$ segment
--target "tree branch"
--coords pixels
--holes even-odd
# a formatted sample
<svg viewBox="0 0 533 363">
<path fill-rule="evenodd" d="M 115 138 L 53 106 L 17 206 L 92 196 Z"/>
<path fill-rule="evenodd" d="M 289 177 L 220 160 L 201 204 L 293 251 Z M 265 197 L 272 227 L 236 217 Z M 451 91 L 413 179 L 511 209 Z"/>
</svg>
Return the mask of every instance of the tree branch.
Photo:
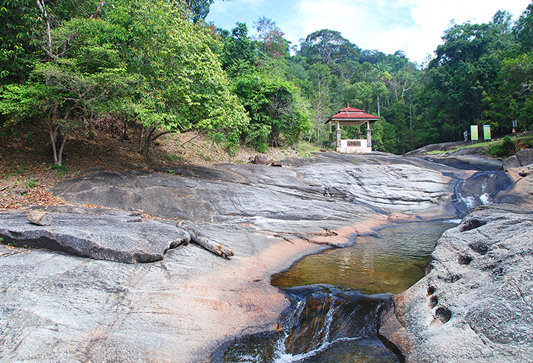
<svg viewBox="0 0 533 363">
<path fill-rule="evenodd" d="M 97 10 L 89 17 L 89 20 L 96 19 L 99 15 L 102 9 L 105 4 L 105 1 L 103 0 L 101 0 L 99 3 Z"/>
<path fill-rule="evenodd" d="M 44 2 L 44 0 L 36 0 L 37 5 L 39 8 L 43 16 L 43 18 L 46 24 L 47 32 L 47 41 L 48 49 L 47 49 L 43 47 L 43 49 L 47 55 L 53 58 L 52 49 L 51 30 L 50 23 L 49 19 Z"/>
</svg>

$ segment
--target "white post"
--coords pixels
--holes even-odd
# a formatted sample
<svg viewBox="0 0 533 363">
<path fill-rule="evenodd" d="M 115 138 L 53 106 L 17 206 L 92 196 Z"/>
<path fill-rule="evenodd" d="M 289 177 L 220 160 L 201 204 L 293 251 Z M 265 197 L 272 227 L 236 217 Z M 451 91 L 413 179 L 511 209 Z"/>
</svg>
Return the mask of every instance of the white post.
<svg viewBox="0 0 533 363">
<path fill-rule="evenodd" d="M 338 120 L 336 124 L 337 143 L 337 149 L 338 151 L 341 147 L 341 134 L 340 123 Z"/>
<path fill-rule="evenodd" d="M 371 132 L 370 123 L 371 122 L 367 121 L 367 147 L 371 149 L 372 149 L 372 139 Z"/>
</svg>

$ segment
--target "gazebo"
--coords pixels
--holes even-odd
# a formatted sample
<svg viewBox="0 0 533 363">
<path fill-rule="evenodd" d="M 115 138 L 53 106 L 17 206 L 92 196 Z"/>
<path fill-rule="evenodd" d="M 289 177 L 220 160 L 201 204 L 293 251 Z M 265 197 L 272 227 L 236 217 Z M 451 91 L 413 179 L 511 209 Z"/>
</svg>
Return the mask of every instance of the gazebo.
<svg viewBox="0 0 533 363">
<path fill-rule="evenodd" d="M 325 122 L 330 124 L 330 143 L 333 143 L 333 134 L 332 129 L 333 125 L 336 125 L 336 148 L 337 152 L 346 153 L 366 153 L 372 152 L 371 129 L 371 124 L 380 119 L 381 117 L 365 113 L 364 110 L 348 107 L 339 111 Z M 358 126 L 358 131 L 355 139 L 341 139 L 341 126 Z M 366 131 L 367 135 L 366 139 L 362 139 L 361 126 L 366 123 L 367 127 Z"/>
</svg>

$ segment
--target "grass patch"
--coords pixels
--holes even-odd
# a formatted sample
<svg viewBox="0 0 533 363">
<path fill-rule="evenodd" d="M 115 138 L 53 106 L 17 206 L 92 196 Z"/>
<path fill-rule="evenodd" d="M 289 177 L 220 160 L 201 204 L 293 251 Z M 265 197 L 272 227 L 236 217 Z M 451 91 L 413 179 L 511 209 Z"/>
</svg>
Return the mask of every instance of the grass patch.
<svg viewBox="0 0 533 363">
<path fill-rule="evenodd" d="M 65 166 L 63 165 L 54 164 L 50 165 L 48 169 L 51 170 L 55 170 L 61 175 L 63 175 L 67 173 L 68 172 L 68 168 Z"/>
<path fill-rule="evenodd" d="M 32 189 L 35 188 L 36 184 L 36 181 L 33 179 L 28 179 L 25 185 L 28 189 Z"/>
<path fill-rule="evenodd" d="M 168 152 L 164 152 L 162 156 L 165 159 L 171 162 L 175 162 L 176 160 L 180 159 L 180 157 L 174 154 L 172 154 Z"/>
<path fill-rule="evenodd" d="M 298 152 L 299 156 L 304 157 L 310 157 L 312 153 L 316 152 L 320 152 L 320 147 L 305 141 L 301 141 L 294 146 L 294 149 Z"/>
<path fill-rule="evenodd" d="M 435 150 L 431 151 L 422 153 L 425 155 L 429 155 L 444 154 L 450 152 L 450 150 Z M 459 149 L 453 149 L 453 151 L 457 151 Z"/>
</svg>

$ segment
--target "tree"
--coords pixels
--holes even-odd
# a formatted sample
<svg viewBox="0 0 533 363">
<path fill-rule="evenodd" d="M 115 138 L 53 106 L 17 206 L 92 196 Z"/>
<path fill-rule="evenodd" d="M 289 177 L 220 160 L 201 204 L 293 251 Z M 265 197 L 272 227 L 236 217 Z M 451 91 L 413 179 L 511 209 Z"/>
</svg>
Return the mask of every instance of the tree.
<svg viewBox="0 0 533 363">
<path fill-rule="evenodd" d="M 360 53 L 360 49 L 343 37 L 340 32 L 327 29 L 323 29 L 308 35 L 305 40 L 300 41 L 300 54 L 306 58 L 307 58 L 309 64 L 313 64 L 317 62 L 321 62 L 327 65 L 348 58 L 355 58 Z"/>
<path fill-rule="evenodd" d="M 134 121 L 141 124 L 140 153 L 148 157 L 149 145 L 164 133 L 195 129 L 215 135 L 232 143 L 248 125 L 248 119 L 236 96 L 230 94 L 228 81 L 217 58 L 211 51 L 210 44 L 213 40 L 206 30 L 194 26 L 180 17 L 178 11 L 170 4 L 157 0 L 134 1 L 116 0 L 101 19 L 75 19 L 65 22 L 50 32 L 50 42 L 46 36 L 43 42 L 47 55 L 52 55 L 47 62 L 35 64 L 31 81 L 18 88 L 14 86 L 5 89 L 0 102 L 0 111 L 18 121 L 30 115 L 32 107 L 41 117 L 46 116 L 52 126 L 54 145 L 61 128 L 66 129 L 55 162 L 61 164 L 61 151 L 68 136 L 68 127 L 77 122 L 84 122 L 88 115 L 110 113 L 118 115 L 126 121 Z"/>
<path fill-rule="evenodd" d="M 447 141 L 454 141 L 460 139 L 462 133 L 470 124 L 487 123 L 492 125 L 494 129 L 499 131 L 502 120 L 486 118 L 490 115 L 495 116 L 490 95 L 494 95 L 499 87 L 498 75 L 501 69 L 501 62 L 513 48 L 513 38 L 510 29 L 509 14 L 504 12 L 497 12 L 492 22 L 485 24 L 475 24 L 467 23 L 450 27 L 443 36 L 444 44 L 437 47 L 436 58 L 430 62 L 428 72 L 430 77 L 426 87 L 426 94 L 433 97 L 425 104 L 431 112 L 429 116 L 441 125 L 442 134 L 449 134 Z"/>
<path fill-rule="evenodd" d="M 284 57 L 289 55 L 289 42 L 283 37 L 285 35 L 273 20 L 264 16 L 259 18 L 257 22 L 253 22 L 257 32 L 257 39 L 259 43 L 260 49 L 266 57 L 275 58 Z"/>
<path fill-rule="evenodd" d="M 12 122 L 18 122 L 32 116 L 44 118 L 48 126 L 55 164 L 62 165 L 63 150 L 72 128 L 82 123 L 92 113 L 101 109 L 106 99 L 121 97 L 137 80 L 135 76 L 127 74 L 125 67 L 120 64 L 119 53 L 108 44 L 101 45 L 92 43 L 93 36 L 102 31 L 106 24 L 102 21 L 77 19 L 63 23 L 62 27 L 52 30 L 50 34 L 51 43 L 46 42 L 48 54 L 56 54 L 59 48 L 64 48 L 64 42 L 68 39 L 69 47 L 80 47 L 76 53 L 66 49 L 62 57 L 56 56 L 51 61 L 42 63 L 36 62 L 30 76 L 29 81 L 21 85 L 14 84 L 6 86 L 0 101 L 0 111 L 11 116 Z"/>
<path fill-rule="evenodd" d="M 249 38 L 246 23 L 236 23 L 237 26 L 232 30 L 231 35 L 223 39 L 224 45 L 220 58 L 223 68 L 227 71 L 230 76 L 235 77 L 245 73 L 249 73 L 255 70 L 258 58 L 257 51 L 257 46 L 256 42 Z"/>
<path fill-rule="evenodd" d="M 170 2 L 175 4 L 175 5 L 185 17 L 195 24 L 205 19 L 209 13 L 210 7 L 213 4 L 214 0 L 170 0 Z"/>
<path fill-rule="evenodd" d="M 519 18 L 512 30 L 517 40 L 521 45 L 524 53 L 528 51 L 533 47 L 533 4 L 529 4 L 526 9 Z"/>
<path fill-rule="evenodd" d="M 235 90 L 251 119 L 249 130 L 243 136 L 246 142 L 253 145 L 259 151 L 265 151 L 268 145 L 275 146 L 294 143 L 302 133 L 306 132 L 311 126 L 307 115 L 303 108 L 299 97 L 297 88 L 289 82 L 279 78 L 274 78 L 255 73 L 257 74 L 244 75 L 236 79 Z"/>
</svg>

